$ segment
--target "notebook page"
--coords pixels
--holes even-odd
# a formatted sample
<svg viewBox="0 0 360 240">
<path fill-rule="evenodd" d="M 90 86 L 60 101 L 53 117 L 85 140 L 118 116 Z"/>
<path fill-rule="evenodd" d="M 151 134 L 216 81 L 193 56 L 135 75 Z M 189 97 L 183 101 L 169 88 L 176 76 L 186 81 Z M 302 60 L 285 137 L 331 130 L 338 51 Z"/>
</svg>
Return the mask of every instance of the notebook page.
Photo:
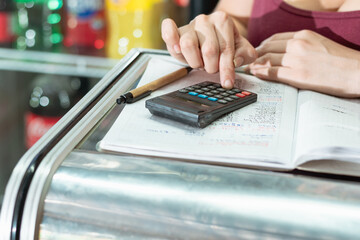
<svg viewBox="0 0 360 240">
<path fill-rule="evenodd" d="M 241 165 L 264 166 L 279 168 L 292 168 L 290 159 L 291 153 L 297 96 L 297 90 L 288 86 L 262 81 L 252 76 L 244 75 L 238 75 L 236 83 L 237 87 L 258 93 L 258 102 L 236 111 L 214 122 L 205 128 L 201 129 L 192 127 L 153 115 L 145 107 L 145 100 L 156 96 L 161 95 L 198 82 L 207 81 L 219 82 L 219 74 L 209 74 L 204 71 L 193 70 L 188 76 L 154 92 L 148 97 L 143 100 L 127 105 L 114 124 L 99 145 L 101 150 L 106 150 L 183 159 Z M 158 59 L 151 59 L 140 83 L 144 84 L 175 70 L 179 67 Z"/>
<path fill-rule="evenodd" d="M 360 99 L 343 99 L 322 94 L 310 91 L 300 91 L 299 96 L 299 105 L 298 109 L 299 113 L 297 138 L 295 152 L 295 156 L 298 165 L 309 160 L 325 159 L 336 160 L 342 160 L 356 162 L 360 163 Z"/>
</svg>

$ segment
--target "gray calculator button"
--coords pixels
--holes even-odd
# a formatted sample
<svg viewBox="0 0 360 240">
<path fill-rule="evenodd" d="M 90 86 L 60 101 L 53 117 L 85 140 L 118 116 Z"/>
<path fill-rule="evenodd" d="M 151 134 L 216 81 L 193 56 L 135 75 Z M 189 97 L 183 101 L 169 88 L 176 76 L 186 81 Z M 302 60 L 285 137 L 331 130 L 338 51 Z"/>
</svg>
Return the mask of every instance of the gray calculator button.
<svg viewBox="0 0 360 240">
<path fill-rule="evenodd" d="M 240 99 L 239 97 L 235 95 L 231 95 L 230 98 L 237 100 Z"/>
<path fill-rule="evenodd" d="M 219 84 L 213 84 L 213 86 L 217 88 L 221 87 L 221 85 Z"/>
<path fill-rule="evenodd" d="M 219 94 L 213 96 L 219 99 L 221 99 L 225 97 Z"/>
<path fill-rule="evenodd" d="M 229 94 L 225 92 L 221 92 L 223 93 L 221 93 L 219 94 L 225 97 L 228 97 L 229 95 Z"/>
<path fill-rule="evenodd" d="M 242 92 L 240 91 L 242 90 L 235 88 L 234 88 L 230 90 L 236 93 Z"/>
<path fill-rule="evenodd" d="M 205 91 L 210 91 L 210 89 L 206 87 L 203 87 L 202 90 Z"/>
<path fill-rule="evenodd" d="M 191 91 L 192 91 L 196 90 L 192 87 L 188 87 L 184 89 Z"/>
<path fill-rule="evenodd" d="M 231 91 L 233 90 L 229 90 L 225 92 L 231 95 L 235 94 L 237 92 Z"/>
<path fill-rule="evenodd" d="M 200 89 L 196 89 L 198 90 L 195 90 L 195 92 L 200 93 L 204 93 L 204 91 Z"/>
<path fill-rule="evenodd" d="M 190 92 L 188 90 L 184 89 L 180 89 L 179 92 L 181 93 L 185 93 Z"/>
<path fill-rule="evenodd" d="M 225 92 L 227 90 L 223 88 L 217 88 L 217 90 L 221 92 Z"/>
<path fill-rule="evenodd" d="M 211 90 L 218 88 L 213 85 L 209 85 L 211 86 L 206 86 L 210 89 L 213 89 Z"/>
<path fill-rule="evenodd" d="M 216 90 L 211 90 L 210 92 L 214 93 L 215 94 L 219 94 L 220 92 Z"/>
<path fill-rule="evenodd" d="M 229 102 L 232 102 L 234 99 L 227 97 L 226 97 L 223 99 Z"/>
<path fill-rule="evenodd" d="M 208 92 L 203 93 L 209 96 L 213 96 L 214 94 L 215 93 Z"/>
<path fill-rule="evenodd" d="M 217 101 L 219 102 L 217 103 L 226 104 L 228 103 L 228 101 L 221 99 Z"/>
<path fill-rule="evenodd" d="M 197 85 L 195 85 L 191 86 L 195 89 L 198 89 L 202 87 L 198 85 Z"/>
</svg>

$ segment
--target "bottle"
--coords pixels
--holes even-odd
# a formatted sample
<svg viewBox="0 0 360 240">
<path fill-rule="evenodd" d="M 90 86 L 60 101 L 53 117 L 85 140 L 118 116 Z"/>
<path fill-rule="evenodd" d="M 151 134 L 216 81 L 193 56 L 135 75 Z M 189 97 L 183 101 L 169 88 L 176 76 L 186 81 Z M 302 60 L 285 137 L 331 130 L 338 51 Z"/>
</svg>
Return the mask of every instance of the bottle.
<svg viewBox="0 0 360 240">
<path fill-rule="evenodd" d="M 64 46 L 72 53 L 89 55 L 104 56 L 104 49 L 106 38 L 106 25 L 104 1 L 102 0 L 65 0 L 64 26 Z"/>
<path fill-rule="evenodd" d="M 17 49 L 24 50 L 41 50 L 58 52 L 61 51 L 63 36 L 61 29 L 61 10 L 63 6 L 63 0 L 14 0 L 16 4 L 17 14 L 17 25 L 16 32 L 18 36 L 16 42 Z"/>
<path fill-rule="evenodd" d="M 105 0 L 106 6 L 106 12 L 108 27 L 108 36 L 106 46 L 106 55 L 111 58 L 122 58 L 131 48 L 163 48 L 163 42 L 161 38 L 161 22 L 164 17 L 166 17 L 165 5 L 167 4 L 167 0 Z"/>
<path fill-rule="evenodd" d="M 88 89 L 88 84 L 89 82 L 87 78 L 83 78 L 66 76 L 60 76 L 45 74 L 40 74 L 34 78 L 31 87 L 28 106 L 28 110 L 25 115 L 25 143 L 27 148 L 29 148 L 47 132 L 76 102 L 81 99 Z"/>
<path fill-rule="evenodd" d="M 11 47 L 15 37 L 13 29 L 14 7 L 13 2 L 10 0 L 0 0 L 0 47 Z"/>
</svg>

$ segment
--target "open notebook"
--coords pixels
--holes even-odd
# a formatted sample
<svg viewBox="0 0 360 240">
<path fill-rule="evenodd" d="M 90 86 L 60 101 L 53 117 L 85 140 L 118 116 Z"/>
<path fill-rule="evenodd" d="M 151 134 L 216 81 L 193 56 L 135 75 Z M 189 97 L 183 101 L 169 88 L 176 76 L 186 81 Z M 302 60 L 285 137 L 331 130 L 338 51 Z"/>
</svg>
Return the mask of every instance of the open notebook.
<svg viewBox="0 0 360 240">
<path fill-rule="evenodd" d="M 127 153 L 181 159 L 191 161 L 258 168 L 281 170 L 288 170 L 299 168 L 315 171 L 360 176 L 360 100 L 351 100 L 338 98 L 310 91 L 300 91 L 290 86 L 261 80 L 253 76 L 237 73 L 236 86 L 240 88 L 249 90 L 258 94 L 258 102 L 231 113 L 202 129 L 192 127 L 153 115 L 145 108 L 145 100 L 205 80 L 219 82 L 219 74 L 211 74 L 198 70 L 194 70 L 186 77 L 152 93 L 149 97 L 126 106 L 98 146 L 101 151 L 123 152 Z M 145 84 L 182 67 L 159 59 L 153 58 L 149 63 L 139 85 Z"/>
</svg>

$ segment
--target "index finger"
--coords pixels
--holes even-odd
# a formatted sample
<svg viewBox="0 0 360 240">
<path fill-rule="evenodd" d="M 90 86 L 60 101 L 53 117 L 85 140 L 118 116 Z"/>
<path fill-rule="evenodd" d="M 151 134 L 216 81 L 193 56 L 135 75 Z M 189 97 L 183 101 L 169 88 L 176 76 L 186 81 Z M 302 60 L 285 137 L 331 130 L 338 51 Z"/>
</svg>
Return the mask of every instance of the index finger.
<svg viewBox="0 0 360 240">
<path fill-rule="evenodd" d="M 176 24 L 172 19 L 168 18 L 163 20 L 161 28 L 162 36 L 163 39 L 167 47 L 167 48 L 171 55 L 179 60 L 184 62 L 185 60 L 181 53 L 180 44 L 179 45 L 180 37 L 178 32 L 178 28 Z"/>
<path fill-rule="evenodd" d="M 219 64 L 220 78 L 221 85 L 225 88 L 232 88 L 234 84 L 235 79 L 235 75 L 234 58 L 235 53 L 234 24 L 230 18 L 226 17 L 223 21 L 216 21 L 215 26 L 217 36 L 219 44 L 220 54 Z"/>
</svg>

